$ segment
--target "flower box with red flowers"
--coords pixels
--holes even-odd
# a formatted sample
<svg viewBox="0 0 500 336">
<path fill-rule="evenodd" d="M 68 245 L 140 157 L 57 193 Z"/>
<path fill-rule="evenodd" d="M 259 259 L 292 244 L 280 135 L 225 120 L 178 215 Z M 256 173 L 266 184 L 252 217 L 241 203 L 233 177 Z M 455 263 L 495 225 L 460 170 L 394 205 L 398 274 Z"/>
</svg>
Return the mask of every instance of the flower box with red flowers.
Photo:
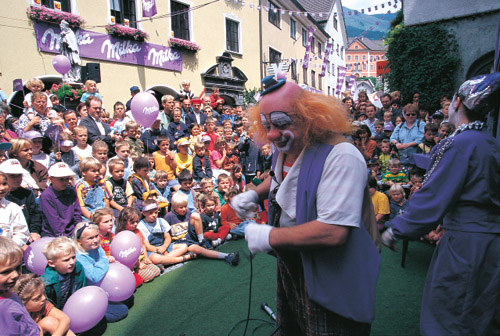
<svg viewBox="0 0 500 336">
<path fill-rule="evenodd" d="M 169 46 L 173 48 L 179 49 L 183 49 L 190 52 L 196 52 L 200 50 L 201 48 L 199 45 L 193 42 L 177 38 L 171 37 L 169 40 Z"/>
<path fill-rule="evenodd" d="M 32 5 L 27 8 L 27 14 L 30 19 L 53 24 L 59 24 L 63 20 L 67 21 L 70 27 L 75 28 L 82 26 L 86 22 L 83 18 L 77 15 L 68 12 L 60 11 L 48 8 L 44 6 Z"/>
<path fill-rule="evenodd" d="M 106 26 L 107 33 L 111 35 L 138 41 L 143 41 L 149 39 L 149 35 L 147 33 L 135 28 L 125 26 L 116 24 L 110 24 Z"/>
</svg>

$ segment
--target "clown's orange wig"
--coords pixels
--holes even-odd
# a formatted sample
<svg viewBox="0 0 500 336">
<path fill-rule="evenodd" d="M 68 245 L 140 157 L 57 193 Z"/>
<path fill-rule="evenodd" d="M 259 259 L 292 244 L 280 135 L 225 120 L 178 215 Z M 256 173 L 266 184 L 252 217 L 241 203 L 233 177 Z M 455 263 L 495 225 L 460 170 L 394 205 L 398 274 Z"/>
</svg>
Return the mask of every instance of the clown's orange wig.
<svg viewBox="0 0 500 336">
<path fill-rule="evenodd" d="M 336 98 L 303 90 L 304 91 L 294 97 L 291 103 L 292 110 L 296 113 L 298 119 L 297 123 L 305 128 L 305 133 L 304 144 L 308 145 L 316 143 L 326 143 L 335 134 L 347 134 L 351 132 L 352 128 L 347 118 L 348 114 L 346 108 L 342 102 Z M 263 144 L 268 142 L 266 137 L 267 131 L 262 125 L 258 105 L 253 110 L 250 115 L 251 128 L 255 135 L 255 139 L 257 143 Z"/>
</svg>

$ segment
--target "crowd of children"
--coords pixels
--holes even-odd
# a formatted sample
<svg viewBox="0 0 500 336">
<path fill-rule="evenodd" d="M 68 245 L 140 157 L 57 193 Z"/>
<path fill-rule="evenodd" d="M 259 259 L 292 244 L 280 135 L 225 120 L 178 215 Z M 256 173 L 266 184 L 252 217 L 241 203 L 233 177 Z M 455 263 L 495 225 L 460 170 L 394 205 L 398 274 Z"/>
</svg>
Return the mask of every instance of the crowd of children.
<svg viewBox="0 0 500 336">
<path fill-rule="evenodd" d="M 171 265 L 199 258 L 209 258 L 223 261 L 234 267 L 239 264 L 239 252 L 225 253 L 215 250 L 226 241 L 244 238 L 244 228 L 250 220 L 265 222 L 265 208 L 256 209 L 256 218 L 243 221 L 237 217 L 230 204 L 232 197 L 259 182 L 271 165 L 271 152 L 268 145 L 261 148 L 253 142 L 246 113 L 241 106 L 231 108 L 219 96 L 215 110 L 208 102 L 201 108 L 201 100 L 190 94 L 188 82 L 183 83 L 183 93 L 170 105 L 166 104 L 151 128 L 143 129 L 125 110 L 125 104 L 117 101 L 113 106 L 114 115 L 103 110 L 95 119 L 95 100 L 102 101 L 95 82 L 88 81 L 86 95 L 77 111 L 68 110 L 58 114 L 44 100 L 50 101 L 49 96 L 42 92 L 43 85 L 34 79 L 29 87 L 33 92 L 26 101 L 23 116 L 29 120 L 6 144 L 0 163 L 0 193 L 1 235 L 9 239 L 0 240 L 0 271 L 13 275 L 6 281 L 0 274 L 0 298 L 9 300 L 0 302 L 11 305 L 29 321 L 23 321 L 23 334 L 39 334 L 39 329 L 46 333 L 71 335 L 68 317 L 61 311 L 67 300 L 79 288 L 100 283 L 114 259 L 109 246 L 120 231 L 131 231 L 141 240 L 142 250 L 137 262 L 132 269 L 137 287 L 151 281 Z M 48 261 L 43 275 L 21 274 L 18 268 L 22 263 L 22 256 L 17 254 L 42 237 L 55 237 L 45 247 L 43 252 Z M 133 298 L 125 301 L 109 303 L 104 321 L 113 322 L 125 318 Z M 110 133 L 96 136 L 83 120 L 92 116 L 92 121 Z M 48 135 L 53 124 L 58 131 L 56 139 Z M 41 101 L 40 105 L 32 106 L 31 95 Z M 1 313 L 0 320 L 9 319 L 8 313 Z M 169 102 L 174 97 L 166 95 L 161 101 Z M 38 118 L 48 121 L 42 128 Z"/>
<path fill-rule="evenodd" d="M 349 116 L 353 122 L 354 128 L 351 138 L 366 160 L 369 177 L 369 187 L 379 230 L 382 231 L 391 226 L 391 222 L 394 217 L 404 212 L 408 200 L 414 192 L 420 188 L 424 178 L 425 170 L 418 167 L 412 156 L 414 154 L 430 155 L 432 149 L 438 142 L 452 134 L 454 130 L 454 126 L 448 122 L 448 108 L 450 104 L 450 96 L 444 95 L 440 98 L 441 109 L 431 114 L 428 108 L 415 101 L 401 108 L 401 94 L 396 91 L 389 94 L 383 94 L 381 98 L 382 107 L 378 110 L 369 100 L 365 92 L 358 93 L 358 101 L 354 102 L 347 91 L 343 100 L 348 108 Z M 437 233 L 434 231 L 423 237 L 432 243 L 436 243 L 443 234 L 438 227 Z"/>
</svg>

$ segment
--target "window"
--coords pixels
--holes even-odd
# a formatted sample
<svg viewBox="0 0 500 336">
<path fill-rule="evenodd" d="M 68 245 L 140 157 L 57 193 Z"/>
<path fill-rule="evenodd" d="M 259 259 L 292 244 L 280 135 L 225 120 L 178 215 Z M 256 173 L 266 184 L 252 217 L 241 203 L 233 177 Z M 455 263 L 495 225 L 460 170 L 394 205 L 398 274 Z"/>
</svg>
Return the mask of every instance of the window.
<svg viewBox="0 0 500 336">
<path fill-rule="evenodd" d="M 360 48 L 356 45 L 354 49 L 358 49 Z"/>
<path fill-rule="evenodd" d="M 318 75 L 318 86 L 319 90 L 322 90 L 322 78 L 324 77 L 319 77 Z"/>
<path fill-rule="evenodd" d="M 269 22 L 276 26 L 276 27 L 280 28 L 280 10 L 271 2 L 269 2 L 269 6 L 268 17 Z"/>
<path fill-rule="evenodd" d="M 329 75 L 331 73 L 330 69 L 331 71 L 330 65 L 330 61 L 327 61 L 327 71 Z"/>
<path fill-rule="evenodd" d="M 313 36 L 311 42 L 310 51 L 313 53 L 315 53 L 315 39 Z"/>
<path fill-rule="evenodd" d="M 305 48 L 307 46 L 307 42 L 308 34 L 306 29 L 304 28 L 302 28 L 302 44 Z"/>
<path fill-rule="evenodd" d="M 372 64 L 370 64 L 370 70 L 373 71 L 374 69 L 374 65 Z"/>
<path fill-rule="evenodd" d="M 292 80 L 298 80 L 297 71 L 297 63 L 294 59 L 294 61 L 292 61 L 290 65 L 291 77 Z"/>
<path fill-rule="evenodd" d="M 60 3 L 60 8 L 56 8 L 54 4 L 54 0 L 42 0 L 41 3 L 41 5 L 49 8 L 55 9 L 59 9 L 65 12 L 71 12 L 71 7 L 70 0 L 61 0 L 57 1 Z"/>
<path fill-rule="evenodd" d="M 240 51 L 239 46 L 239 22 L 231 20 L 226 18 L 226 50 L 232 51 L 234 52 L 238 52 Z"/>
<path fill-rule="evenodd" d="M 126 25 L 137 29 L 136 6 L 135 0 L 110 0 L 111 16 L 114 17 L 114 22 L 118 24 Z"/>
<path fill-rule="evenodd" d="M 174 34 L 174 37 L 185 40 L 190 40 L 189 19 L 189 6 L 175 1 L 171 1 L 171 13 L 175 15 L 171 15 L 171 28 Z"/>
<path fill-rule="evenodd" d="M 338 31 L 337 25 L 338 27 L 338 21 L 336 16 L 334 16 L 333 23 L 334 29 Z"/>
<path fill-rule="evenodd" d="M 311 70 L 311 85 L 312 87 L 316 87 L 316 72 L 313 70 Z"/>
<path fill-rule="evenodd" d="M 351 55 L 348 55 L 347 58 L 348 61 L 351 61 Z"/>
<path fill-rule="evenodd" d="M 366 60 L 366 55 L 362 55 L 362 60 Z"/>
<path fill-rule="evenodd" d="M 336 49 L 337 55 L 339 55 L 339 45 L 338 43 Z"/>
<path fill-rule="evenodd" d="M 367 68 L 365 63 L 363 63 L 363 70 L 367 70 L 365 69 Z"/>
<path fill-rule="evenodd" d="M 322 57 L 322 45 L 319 41 L 318 43 L 318 56 L 321 57 Z"/>
<path fill-rule="evenodd" d="M 332 87 L 328 86 L 328 95 L 331 95 L 331 88 Z"/>
<path fill-rule="evenodd" d="M 359 56 L 357 55 L 355 55 L 355 59 L 356 61 L 359 60 Z"/>
<path fill-rule="evenodd" d="M 271 48 L 269 48 L 269 60 L 271 64 L 274 63 L 278 66 L 281 61 L 281 53 Z"/>
<path fill-rule="evenodd" d="M 303 83 L 307 85 L 308 81 L 307 74 L 307 68 L 303 68 Z"/>
<path fill-rule="evenodd" d="M 296 21 L 292 19 L 290 19 L 290 37 L 295 40 L 296 38 Z"/>
</svg>

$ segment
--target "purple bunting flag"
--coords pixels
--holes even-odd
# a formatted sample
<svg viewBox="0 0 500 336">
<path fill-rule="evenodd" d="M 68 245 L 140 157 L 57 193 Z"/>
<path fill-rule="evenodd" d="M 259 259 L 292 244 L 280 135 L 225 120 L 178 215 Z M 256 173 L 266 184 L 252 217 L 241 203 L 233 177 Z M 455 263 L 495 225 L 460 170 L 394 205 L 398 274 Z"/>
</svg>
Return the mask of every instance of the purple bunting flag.
<svg viewBox="0 0 500 336">
<path fill-rule="evenodd" d="M 331 50 L 333 47 L 333 45 L 331 41 L 329 41 L 326 46 L 325 51 L 323 63 L 321 70 L 321 72 L 319 75 L 320 77 L 324 77 L 325 75 L 326 68 L 328 64 L 328 60 Z"/>
<path fill-rule="evenodd" d="M 23 91 L 23 83 L 21 78 L 13 80 L 13 91 L 15 92 L 19 91 Z"/>
<path fill-rule="evenodd" d="M 142 0 L 143 11 L 142 14 L 143 17 L 152 17 L 157 14 L 156 1 L 157 0 Z"/>
<path fill-rule="evenodd" d="M 44 136 L 50 138 L 53 144 L 57 144 L 59 140 L 60 128 L 60 126 L 56 124 L 50 124 L 45 132 Z"/>
<path fill-rule="evenodd" d="M 308 38 L 306 48 L 304 59 L 303 68 L 306 69 L 307 69 L 309 65 L 310 57 L 311 44 L 314 33 L 315 28 L 311 25 L 309 28 Z"/>
</svg>

